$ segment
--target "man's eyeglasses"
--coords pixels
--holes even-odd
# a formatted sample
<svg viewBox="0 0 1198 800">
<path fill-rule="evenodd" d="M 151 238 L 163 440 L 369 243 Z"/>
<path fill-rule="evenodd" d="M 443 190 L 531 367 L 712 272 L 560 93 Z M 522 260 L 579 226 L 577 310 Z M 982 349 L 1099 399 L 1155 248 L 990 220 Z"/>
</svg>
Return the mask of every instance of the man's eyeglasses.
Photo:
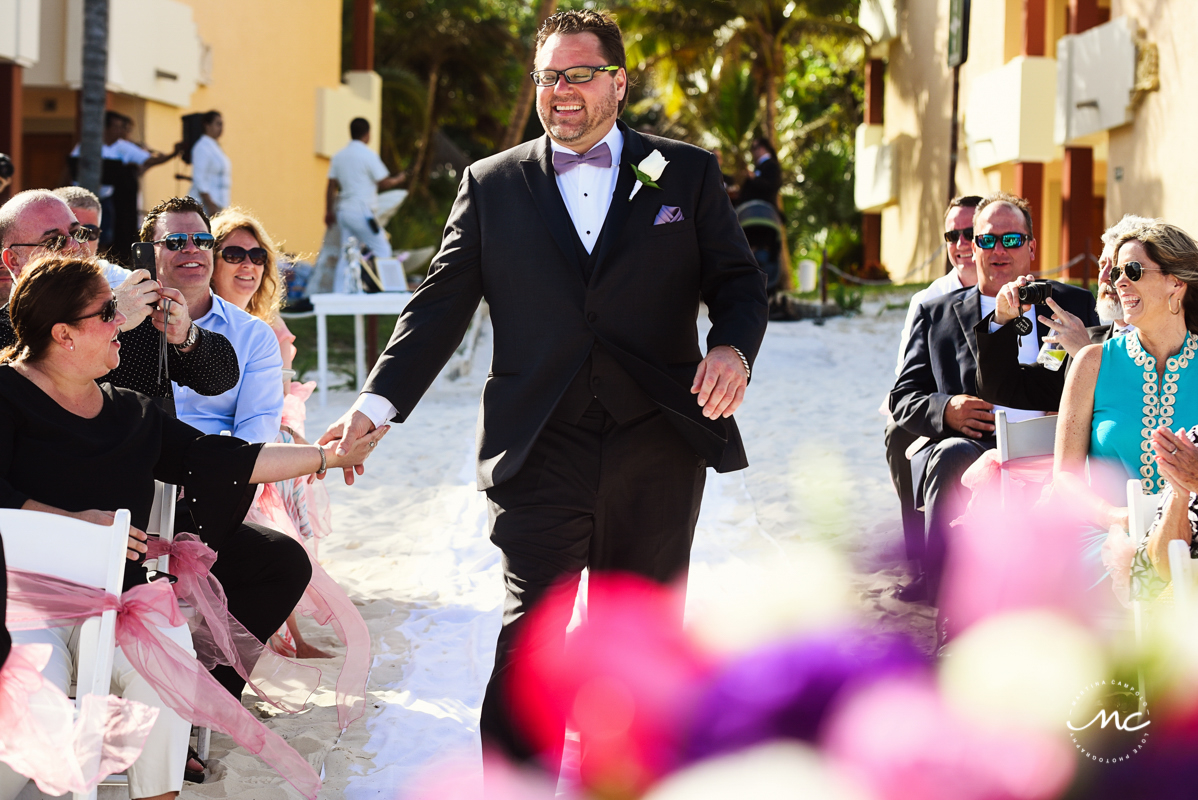
<svg viewBox="0 0 1198 800">
<path fill-rule="evenodd" d="M 162 244 L 168 251 L 179 251 L 186 247 L 189 237 L 197 248 L 201 250 L 212 250 L 215 245 L 215 237 L 210 233 L 200 232 L 198 233 L 177 233 L 169 234 L 159 240 L 155 240 L 152 244 Z"/>
<path fill-rule="evenodd" d="M 1125 272 L 1130 281 L 1134 282 L 1138 282 L 1146 271 L 1163 271 L 1158 268 L 1144 267 L 1139 261 L 1131 261 L 1124 265 L 1111 267 L 1111 284 L 1116 283 L 1122 276 Z"/>
<path fill-rule="evenodd" d="M 82 245 L 89 240 L 87 231 L 82 226 L 66 234 L 60 234 L 52 236 L 38 243 L 12 243 L 7 247 L 24 247 L 43 248 L 49 251 L 54 252 L 63 250 L 71 240 Z"/>
<path fill-rule="evenodd" d="M 573 84 L 590 82 L 598 72 L 613 72 L 621 69 L 616 64 L 606 66 L 578 66 L 569 68 L 565 70 L 537 70 L 529 73 L 535 84 L 542 87 L 551 87 L 556 85 L 560 77 L 564 76 L 568 83 Z"/>
<path fill-rule="evenodd" d="M 967 242 L 973 241 L 974 236 L 973 227 L 967 227 L 965 228 L 952 230 L 944 232 L 944 238 L 945 242 L 953 245 L 957 244 L 959 239 L 963 238 Z"/>
<path fill-rule="evenodd" d="M 87 224 L 81 224 L 79 230 L 85 232 L 85 237 L 82 241 L 86 242 L 97 241 L 101 235 L 101 231 L 98 226 Z"/>
<path fill-rule="evenodd" d="M 982 234 L 973 236 L 973 241 L 980 249 L 987 250 L 993 250 L 1000 241 L 1005 249 L 1016 249 L 1021 247 L 1032 238 L 1027 234 L 1021 233 L 1004 233 L 1000 235 L 992 234 Z"/>
<path fill-rule="evenodd" d="M 70 322 L 77 322 L 94 317 L 99 317 L 102 323 L 110 323 L 114 321 L 117 311 L 117 302 L 115 297 L 111 297 L 98 311 L 72 320 Z"/>
<path fill-rule="evenodd" d="M 221 259 L 230 264 L 240 264 L 248 257 L 252 264 L 259 266 L 264 266 L 267 262 L 268 255 L 266 249 L 259 247 L 252 248 L 248 250 L 239 246 L 227 246 L 217 253 Z"/>
</svg>

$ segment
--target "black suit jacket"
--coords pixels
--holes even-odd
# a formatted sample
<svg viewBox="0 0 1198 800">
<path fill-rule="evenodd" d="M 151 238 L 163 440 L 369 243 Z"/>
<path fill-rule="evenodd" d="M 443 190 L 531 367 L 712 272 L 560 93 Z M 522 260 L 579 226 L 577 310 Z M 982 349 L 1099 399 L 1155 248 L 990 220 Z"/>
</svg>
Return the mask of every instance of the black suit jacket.
<svg viewBox="0 0 1198 800">
<path fill-rule="evenodd" d="M 1073 358 L 1067 355 L 1061 369 L 1054 372 L 1036 365 L 1025 365 L 1018 362 L 1017 335 L 1010 322 L 991 334 L 989 330 L 990 320 L 989 316 L 975 327 L 978 343 L 977 364 L 977 380 L 978 396 L 989 402 L 1014 408 L 1058 412 L 1066 376 L 1073 363 Z M 1054 299 L 1063 307 L 1086 322 L 1091 342 L 1100 345 L 1113 335 L 1113 324 L 1093 325 L 1097 318 L 1093 300 L 1088 291 L 1076 289 L 1067 296 L 1058 296 L 1054 285 Z M 1037 315 L 1052 316 L 1052 310 L 1046 306 L 1037 306 Z M 1088 315 L 1066 305 L 1075 294 L 1077 303 Z M 1037 320 L 1038 329 L 1047 327 Z"/>
<path fill-rule="evenodd" d="M 890 409 L 898 425 L 911 433 L 936 440 L 959 435 L 945 424 L 945 409 L 950 398 L 958 393 L 978 396 L 977 373 L 979 346 L 978 327 L 982 321 L 980 292 L 975 287 L 962 289 L 923 304 L 914 321 L 901 372 L 890 395 Z M 1053 282 L 1053 298 L 1065 308 L 1085 321 L 1097 322 L 1094 299 L 1088 291 Z M 1041 366 L 1021 368 L 1020 374 L 1044 374 L 1044 380 L 1058 380 L 1063 387 L 1063 371 L 1055 374 Z M 1040 343 L 1052 330 L 1037 322 L 1037 338 Z M 1051 308 L 1037 307 L 1038 314 L 1051 315 Z M 1011 330 L 1011 348 L 1015 347 L 1013 326 Z M 1017 361 L 1017 353 L 1012 349 L 1012 360 Z"/>
<path fill-rule="evenodd" d="M 700 301 L 707 303 L 712 324 L 706 346 L 733 345 L 753 363 L 766 327 L 765 275 L 758 269 L 726 195 L 717 162 L 709 152 L 672 140 L 639 134 L 620 124 L 624 139 L 620 170 L 589 278 L 585 279 L 574 227 L 556 184 L 548 136 L 526 143 L 467 167 L 429 275 L 407 306 L 363 390 L 386 397 L 397 408 L 396 420 L 404 421 L 462 339 L 480 299 L 487 300 L 495 333 L 492 366 L 483 393 L 477 432 L 479 489 L 487 489 L 517 473 L 537 436 L 596 344 L 618 363 L 706 461 L 720 472 L 743 468 L 748 463 L 733 419 L 706 420 L 689 389 L 702 354 L 695 325 Z M 661 189 L 642 188 L 629 203 L 635 179 L 631 168 L 657 148 L 669 162 L 658 182 Z M 663 204 L 680 208 L 684 220 L 660 225 L 652 224 Z"/>
</svg>

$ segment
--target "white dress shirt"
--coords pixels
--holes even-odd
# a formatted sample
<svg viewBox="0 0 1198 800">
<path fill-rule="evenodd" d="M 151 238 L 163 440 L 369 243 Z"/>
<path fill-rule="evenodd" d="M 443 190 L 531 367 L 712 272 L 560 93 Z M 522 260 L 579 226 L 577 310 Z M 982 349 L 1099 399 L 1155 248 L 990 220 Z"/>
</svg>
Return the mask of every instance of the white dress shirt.
<svg viewBox="0 0 1198 800">
<path fill-rule="evenodd" d="M 1038 335 L 1034 334 L 1020 337 L 1018 357 L 1019 362 L 1023 364 L 1036 364 L 1041 345 Z M 1012 423 L 1045 416 L 1045 412 L 1011 408 L 995 404 L 993 411 L 1006 410 L 1008 422 Z M 981 311 L 983 319 L 995 311 L 997 302 L 995 297 L 981 295 Z M 1031 323 L 1033 332 L 1037 330 L 1036 308 L 1032 306 L 1021 315 Z M 997 325 L 991 319 L 990 328 L 992 333 L 1002 326 Z"/>
<path fill-rule="evenodd" d="M 248 442 L 266 443 L 275 441 L 280 429 L 283 406 L 282 358 L 278 340 L 270 326 L 265 322 L 239 309 L 219 296 L 212 294 L 212 309 L 194 323 L 199 327 L 222 334 L 230 341 L 237 355 L 241 375 L 233 389 L 216 396 L 204 396 L 176 383 L 172 383 L 178 419 L 208 434 L 219 434 L 225 430 Z"/>
<path fill-rule="evenodd" d="M 201 192 L 206 193 L 219 207 L 224 208 L 230 206 L 231 186 L 231 163 L 217 141 L 205 134 L 196 142 L 191 153 L 192 165 L 192 185 L 189 195 L 202 202 Z"/>
<path fill-rule="evenodd" d="M 615 124 L 612 130 L 599 142 L 608 144 L 612 159 L 610 168 L 581 164 L 563 174 L 556 175 L 556 183 L 578 234 L 588 253 L 592 251 L 609 210 L 618 177 L 624 136 Z M 398 413 L 393 404 L 381 395 L 363 392 L 351 407 L 351 411 L 359 411 L 368 417 L 377 428 Z M 550 140 L 552 151 L 573 152 Z"/>
<path fill-rule="evenodd" d="M 389 176 L 390 172 L 376 153 L 365 143 L 359 140 L 353 140 L 331 158 L 328 174 L 328 178 L 337 180 L 339 185 L 338 201 L 339 207 L 351 203 L 363 203 L 372 214 L 377 210 L 378 183 Z"/>
<path fill-rule="evenodd" d="M 123 163 L 140 165 L 150 158 L 150 153 L 137 145 L 125 139 L 119 139 L 111 144 L 102 144 L 101 154 L 103 159 L 120 161 Z M 114 195 L 114 187 L 110 185 L 102 185 L 100 189 L 99 197 L 104 200 Z M 76 144 L 70 153 L 70 157 L 78 157 L 80 152 L 80 145 Z"/>
</svg>

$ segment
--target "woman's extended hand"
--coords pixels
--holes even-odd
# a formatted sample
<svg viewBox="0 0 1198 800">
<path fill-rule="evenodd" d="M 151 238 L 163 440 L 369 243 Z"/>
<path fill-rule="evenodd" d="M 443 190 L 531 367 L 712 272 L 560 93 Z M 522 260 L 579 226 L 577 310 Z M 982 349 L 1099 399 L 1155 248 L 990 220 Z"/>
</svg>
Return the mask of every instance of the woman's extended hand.
<svg viewBox="0 0 1198 800">
<path fill-rule="evenodd" d="M 363 474 L 362 464 L 371 455 L 377 444 L 390 429 L 391 425 L 384 425 L 353 441 L 348 453 L 340 455 L 336 446 L 330 446 L 325 449 L 328 469 L 339 468 L 344 469 L 347 484 L 352 484 L 352 473 Z"/>
<path fill-rule="evenodd" d="M 1188 495 L 1198 491 L 1198 447 L 1184 434 L 1177 434 L 1162 426 L 1153 433 L 1152 440 L 1158 472 L 1172 484 L 1176 493 L 1180 495 Z"/>
<path fill-rule="evenodd" d="M 126 557 L 132 561 L 138 560 L 148 549 L 146 543 L 147 533 L 130 525 Z M 94 509 L 85 511 L 68 513 L 67 515 L 77 519 L 97 525 L 112 526 L 115 518 L 115 512 Z"/>
</svg>

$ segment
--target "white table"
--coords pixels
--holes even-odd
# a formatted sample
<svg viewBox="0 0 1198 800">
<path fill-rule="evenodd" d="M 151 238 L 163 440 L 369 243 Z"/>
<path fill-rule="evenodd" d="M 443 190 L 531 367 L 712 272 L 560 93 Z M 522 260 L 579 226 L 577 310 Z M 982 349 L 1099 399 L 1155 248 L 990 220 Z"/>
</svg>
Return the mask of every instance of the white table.
<svg viewBox="0 0 1198 800">
<path fill-rule="evenodd" d="M 364 349 L 364 315 L 400 314 L 412 296 L 410 292 L 381 292 L 370 294 L 323 293 L 310 296 L 317 322 L 318 382 L 321 406 L 327 406 L 328 375 L 327 336 L 327 315 L 354 315 L 356 385 L 360 390 L 367 376 Z"/>
</svg>

